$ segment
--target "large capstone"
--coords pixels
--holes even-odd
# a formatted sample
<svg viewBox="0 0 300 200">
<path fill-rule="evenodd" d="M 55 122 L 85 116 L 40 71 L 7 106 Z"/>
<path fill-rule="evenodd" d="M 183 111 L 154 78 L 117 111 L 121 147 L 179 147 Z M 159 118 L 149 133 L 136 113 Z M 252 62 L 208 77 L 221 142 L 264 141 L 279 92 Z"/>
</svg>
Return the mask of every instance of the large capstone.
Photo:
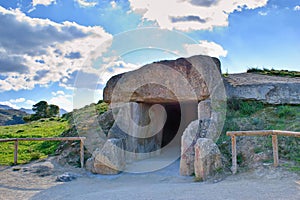
<svg viewBox="0 0 300 200">
<path fill-rule="evenodd" d="M 202 73 L 198 68 L 216 68 L 215 65 L 220 71 L 220 61 L 216 58 L 212 58 L 208 56 L 194 56 L 201 61 L 197 63 L 197 67 L 192 64 L 187 58 L 180 58 L 174 61 L 165 61 L 157 62 L 143 66 L 137 70 L 132 71 L 114 76 L 108 81 L 106 86 L 104 89 L 104 101 L 108 103 L 113 102 L 137 102 L 160 103 L 182 102 L 197 101 L 197 102 L 205 99 L 209 97 L 209 93 L 208 86 Z"/>
</svg>

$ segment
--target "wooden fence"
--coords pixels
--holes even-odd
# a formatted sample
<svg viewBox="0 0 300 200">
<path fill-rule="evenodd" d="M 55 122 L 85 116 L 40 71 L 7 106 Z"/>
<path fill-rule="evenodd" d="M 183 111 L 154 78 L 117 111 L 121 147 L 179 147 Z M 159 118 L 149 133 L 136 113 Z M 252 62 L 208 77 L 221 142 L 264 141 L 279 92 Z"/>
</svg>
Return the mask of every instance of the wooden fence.
<svg viewBox="0 0 300 200">
<path fill-rule="evenodd" d="M 300 137 L 300 132 L 283 131 L 275 130 L 258 130 L 256 131 L 230 131 L 226 133 L 229 136 L 231 136 L 232 148 L 232 172 L 234 175 L 237 171 L 237 161 L 236 142 L 236 136 L 265 136 L 272 135 L 272 142 L 273 152 L 274 166 L 277 167 L 278 165 L 278 144 L 277 135 L 286 136 Z"/>
<path fill-rule="evenodd" d="M 19 141 L 80 141 L 80 161 L 82 169 L 84 166 L 84 140 L 87 138 L 83 137 L 54 137 L 52 138 L 16 138 L 0 139 L 0 142 L 13 142 L 14 140 L 14 164 L 16 165 L 18 161 L 18 147 Z"/>
</svg>

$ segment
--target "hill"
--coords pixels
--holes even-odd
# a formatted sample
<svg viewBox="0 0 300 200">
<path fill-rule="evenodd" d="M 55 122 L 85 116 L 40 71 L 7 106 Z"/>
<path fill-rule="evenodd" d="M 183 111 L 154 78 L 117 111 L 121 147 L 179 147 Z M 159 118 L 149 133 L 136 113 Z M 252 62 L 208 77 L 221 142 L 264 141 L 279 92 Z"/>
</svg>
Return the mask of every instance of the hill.
<svg viewBox="0 0 300 200">
<path fill-rule="evenodd" d="M 19 110 L 11 109 L 0 109 L 0 126 L 7 125 L 21 124 L 25 123 L 23 119 L 23 117 L 27 115 L 27 113 Z"/>
</svg>

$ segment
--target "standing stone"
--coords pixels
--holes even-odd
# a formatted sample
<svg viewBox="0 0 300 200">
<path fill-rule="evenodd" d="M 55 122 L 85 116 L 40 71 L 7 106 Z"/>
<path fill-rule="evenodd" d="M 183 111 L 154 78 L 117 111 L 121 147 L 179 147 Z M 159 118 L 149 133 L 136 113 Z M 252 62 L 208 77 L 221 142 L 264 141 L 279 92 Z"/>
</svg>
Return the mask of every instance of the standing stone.
<svg viewBox="0 0 300 200">
<path fill-rule="evenodd" d="M 105 135 L 108 135 L 108 133 L 111 127 L 113 126 L 114 122 L 114 118 L 113 113 L 111 109 L 108 110 L 102 114 L 97 117 L 98 119 L 99 124 L 102 130 Z"/>
<path fill-rule="evenodd" d="M 123 139 L 125 146 L 125 158 L 127 163 L 130 163 L 136 160 L 140 160 L 149 158 L 156 155 L 160 153 L 161 144 L 162 136 L 162 130 L 164 123 L 166 119 L 166 114 L 162 106 L 158 105 L 154 105 L 142 103 L 137 103 L 132 102 L 124 104 L 122 107 L 120 107 L 114 124 L 108 133 L 108 138 L 114 138 Z"/>
<path fill-rule="evenodd" d="M 198 108 L 198 119 L 210 119 L 211 117 L 211 101 L 208 99 L 200 102 L 199 101 Z"/>
<path fill-rule="evenodd" d="M 199 127 L 199 122 L 200 121 L 196 120 L 192 122 L 191 122 L 188 126 L 183 133 L 181 140 L 181 150 L 180 169 L 180 174 L 185 176 L 189 176 L 193 174 L 194 172 L 194 157 L 195 155 L 194 146 L 196 142 L 198 137 Z"/>
<path fill-rule="evenodd" d="M 101 174 L 117 174 L 124 170 L 125 166 L 125 159 L 123 147 L 123 143 L 122 139 L 108 139 L 101 150 L 99 149 L 95 150 L 93 154 L 93 162 L 94 160 L 92 167 L 90 167 L 90 160 L 88 163 L 89 168 L 93 168 L 90 170 L 94 173 Z"/>
<path fill-rule="evenodd" d="M 208 131 L 210 124 L 211 119 L 201 119 L 203 120 L 197 119 L 199 120 L 192 121 L 185 130 L 181 138 L 181 151 L 180 170 L 180 174 L 185 176 L 189 176 L 193 174 L 194 173 L 194 169 L 195 151 L 194 147 L 198 138 L 205 138 L 209 135 Z"/>
<path fill-rule="evenodd" d="M 211 139 L 203 138 L 199 138 L 196 143 L 194 149 L 195 147 L 195 159 L 194 164 L 195 174 L 196 178 L 202 180 L 206 180 L 211 176 L 213 176 L 216 171 L 222 168 L 221 154 L 217 146 Z"/>
</svg>

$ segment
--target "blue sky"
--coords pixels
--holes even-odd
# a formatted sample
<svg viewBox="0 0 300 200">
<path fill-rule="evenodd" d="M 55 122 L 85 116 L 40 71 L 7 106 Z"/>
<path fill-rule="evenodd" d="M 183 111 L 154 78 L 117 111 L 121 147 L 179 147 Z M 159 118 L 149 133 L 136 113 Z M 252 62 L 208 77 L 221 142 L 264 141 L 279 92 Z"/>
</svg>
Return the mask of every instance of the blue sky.
<svg viewBox="0 0 300 200">
<path fill-rule="evenodd" d="M 222 63 L 222 71 L 232 73 L 244 72 L 251 67 L 299 70 L 300 66 L 300 0 L 235 0 L 231 1 L 223 0 L 170 0 L 166 1 L 156 0 L 60 0 L 1 0 L 0 8 L 0 103 L 17 108 L 31 108 L 34 103 L 44 100 L 57 105 L 69 111 L 98 100 L 102 98 L 102 90 L 106 82 L 112 75 L 136 69 L 144 64 L 155 61 L 199 54 L 204 54 L 218 57 Z"/>
</svg>

